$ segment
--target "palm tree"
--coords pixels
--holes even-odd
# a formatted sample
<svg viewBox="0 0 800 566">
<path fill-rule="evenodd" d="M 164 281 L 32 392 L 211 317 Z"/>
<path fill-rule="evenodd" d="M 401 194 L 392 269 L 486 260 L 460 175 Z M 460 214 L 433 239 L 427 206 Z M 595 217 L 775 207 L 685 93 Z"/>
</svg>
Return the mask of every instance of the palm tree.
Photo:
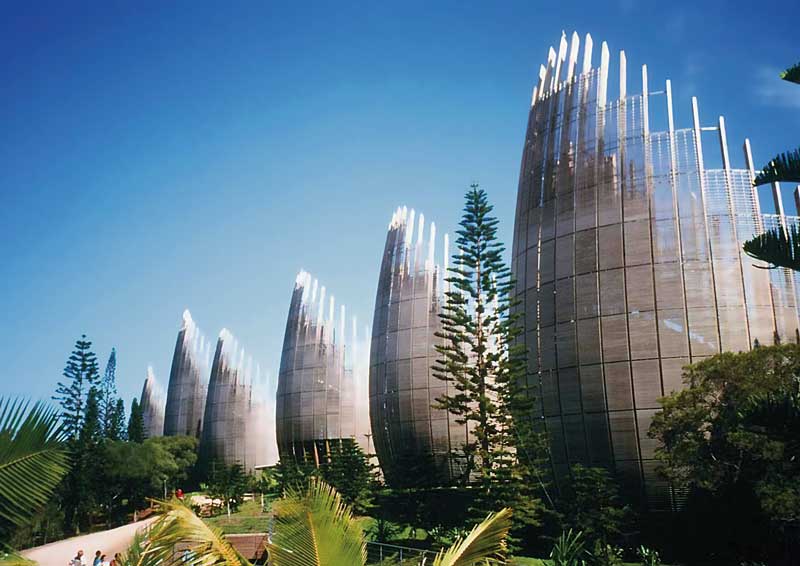
<svg viewBox="0 0 800 566">
<path fill-rule="evenodd" d="M 33 514 L 43 506 L 68 470 L 68 457 L 57 411 L 37 402 L 30 410 L 27 402 L 15 400 L 0 400 L 0 532 L 6 536 L 12 529 L 28 522 Z"/>
<path fill-rule="evenodd" d="M 796 271 L 800 270 L 800 241 L 797 229 L 793 226 L 790 231 L 776 228 L 755 237 L 744 244 L 744 251 L 753 258 L 769 263 L 774 267 L 785 267 Z M 753 182 L 754 186 L 777 182 L 800 182 L 800 148 L 791 151 L 787 151 L 777 156 L 766 165 L 756 176 Z M 780 78 L 796 84 L 800 84 L 800 63 L 780 73 Z"/>
<path fill-rule="evenodd" d="M 28 523 L 33 516 L 48 500 L 70 467 L 63 432 L 57 411 L 41 403 L 37 403 L 30 407 L 28 401 L 0 399 L 0 540 L 7 541 L 15 529 Z M 0 548 L 0 564 L 5 565 L 29 563 L 10 550 Z"/>
<path fill-rule="evenodd" d="M 276 525 L 273 540 L 268 545 L 272 566 L 363 566 L 366 562 L 366 544 L 363 532 L 335 489 L 318 479 L 313 479 L 305 492 L 292 491 L 275 505 Z M 249 562 L 236 551 L 219 530 L 209 526 L 181 503 L 167 502 L 161 504 L 163 513 L 145 536 L 137 536 L 122 560 L 122 566 L 153 566 L 174 563 L 174 549 L 178 543 L 189 547 L 191 555 L 188 564 L 236 566 L 249 566 Z M 434 559 L 431 566 L 493 566 L 505 564 L 506 540 L 511 524 L 511 511 L 506 509 L 490 516 L 447 550 L 442 550 Z"/>
</svg>

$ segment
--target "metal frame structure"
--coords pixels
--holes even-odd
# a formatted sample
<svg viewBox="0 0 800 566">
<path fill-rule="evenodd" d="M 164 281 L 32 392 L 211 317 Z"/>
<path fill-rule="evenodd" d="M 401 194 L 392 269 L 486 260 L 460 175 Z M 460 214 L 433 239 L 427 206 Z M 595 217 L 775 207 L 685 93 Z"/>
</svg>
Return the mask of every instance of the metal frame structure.
<svg viewBox="0 0 800 566">
<path fill-rule="evenodd" d="M 148 438 L 163 435 L 164 428 L 165 408 L 165 398 L 163 390 L 158 383 L 155 377 L 152 366 L 148 366 L 147 373 L 140 398 L 140 404 L 143 416 L 145 432 Z"/>
<path fill-rule="evenodd" d="M 246 471 L 252 471 L 256 465 L 264 463 L 266 447 L 266 431 L 259 426 L 265 404 L 253 396 L 253 381 L 260 382 L 260 367 L 253 363 L 252 357 L 246 357 L 244 349 L 228 329 L 222 329 L 218 339 L 211 371 L 203 421 L 203 428 L 200 446 L 200 457 L 205 466 L 217 461 L 229 466 L 235 463 L 241 465 Z"/>
<path fill-rule="evenodd" d="M 325 441 L 344 439 L 355 439 L 362 444 L 368 428 L 361 430 L 356 412 L 356 377 L 353 371 L 360 366 L 354 351 L 356 342 L 355 318 L 350 341 L 345 339 L 346 329 L 345 306 L 341 306 L 337 320 L 334 296 L 326 296 L 326 288 L 304 270 L 297 276 L 291 299 L 284 340 L 278 382 L 276 404 L 276 430 L 279 456 L 302 460 L 319 458 L 319 446 L 326 446 Z"/>
<path fill-rule="evenodd" d="M 201 434 L 203 417 L 207 388 L 207 373 L 209 365 L 209 351 L 210 343 L 206 341 L 187 309 L 183 314 L 183 323 L 178 335 L 173 357 L 168 387 L 164 423 L 164 436 L 190 435 L 199 438 Z"/>
<path fill-rule="evenodd" d="M 651 509 L 674 509 L 682 497 L 655 474 L 655 441 L 646 435 L 660 397 L 682 387 L 681 367 L 723 351 L 742 351 L 778 340 L 795 340 L 799 333 L 795 276 L 784 270 L 760 271 L 742 250 L 742 242 L 771 225 L 786 227 L 779 186 L 773 187 L 776 217 L 764 216 L 752 186 L 753 170 L 749 142 L 745 142 L 746 169 L 732 168 L 723 117 L 713 126 L 702 127 L 697 99 L 691 99 L 692 127 L 675 129 L 670 80 L 660 92 L 649 91 L 647 67 L 643 65 L 641 93 L 630 93 L 625 53 L 620 51 L 618 96 L 609 96 L 610 51 L 602 42 L 599 67 L 592 67 L 593 38 L 585 36 L 582 71 L 576 72 L 581 40 L 574 33 L 569 44 L 564 34 L 557 50 L 551 48 L 533 92 L 522 159 L 511 264 L 517 281 L 516 296 L 523 311 L 529 357 L 528 387 L 539 400 L 536 417 L 548 431 L 554 477 L 558 483 L 568 476 L 571 463 L 605 466 L 615 472 L 627 490 Z M 710 131 L 718 136 L 722 169 L 705 167 L 704 135 Z M 666 122 L 661 130 L 651 127 L 651 106 L 665 102 Z"/>
<path fill-rule="evenodd" d="M 457 424 L 454 417 L 443 410 L 432 408 L 437 398 L 447 393 L 447 384 L 432 375 L 431 368 L 438 355 L 435 347 L 439 341 L 435 334 L 441 330 L 439 315 L 444 299 L 444 274 L 447 270 L 448 253 L 448 236 L 444 236 L 444 271 L 435 263 L 436 227 L 431 223 L 426 241 L 424 216 L 402 206 L 396 210 L 389 225 L 379 277 L 373 320 L 369 381 L 370 413 L 376 453 L 387 481 L 398 486 L 417 479 L 412 466 L 430 465 L 445 484 L 462 474 L 463 462 L 455 456 L 467 439 L 466 426 Z"/>
</svg>

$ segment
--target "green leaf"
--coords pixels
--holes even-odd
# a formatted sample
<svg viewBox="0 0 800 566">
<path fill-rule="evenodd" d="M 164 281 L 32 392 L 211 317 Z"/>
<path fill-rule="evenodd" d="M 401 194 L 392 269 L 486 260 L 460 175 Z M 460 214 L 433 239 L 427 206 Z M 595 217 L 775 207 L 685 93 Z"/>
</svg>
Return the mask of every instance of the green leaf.
<svg viewBox="0 0 800 566">
<path fill-rule="evenodd" d="M 798 84 L 800 84 L 800 63 L 798 63 L 788 69 L 784 71 L 780 74 L 780 78 L 784 80 Z"/>
<path fill-rule="evenodd" d="M 249 566 L 249 562 L 227 541 L 220 530 L 207 524 L 190 509 L 180 502 L 160 502 L 161 509 L 166 513 L 150 533 L 143 556 L 144 561 L 132 563 L 138 566 L 155 566 L 156 564 L 171 563 L 168 559 L 179 542 L 188 545 L 193 557 L 189 564 L 229 566 Z"/>
<path fill-rule="evenodd" d="M 780 228 L 770 230 L 747 241 L 743 246 L 744 251 L 753 258 L 768 263 L 773 267 L 783 267 L 796 271 L 800 271 L 800 233 L 795 225 L 785 231 Z"/>
<path fill-rule="evenodd" d="M 366 544 L 362 530 L 354 519 L 348 506 L 344 504 L 336 490 L 317 478 L 311 480 L 307 491 L 302 494 L 293 492 L 273 505 L 276 521 L 273 542 L 268 545 L 273 566 L 362 566 L 366 560 Z"/>
<path fill-rule="evenodd" d="M 757 174 L 753 182 L 753 186 L 757 186 L 774 182 L 800 182 L 800 148 L 783 153 L 777 156 Z"/>
<path fill-rule="evenodd" d="M 38 402 L 29 409 L 26 401 L 0 399 L 0 532 L 26 524 L 36 511 L 46 503 L 68 470 L 68 457 L 57 412 Z"/>
<path fill-rule="evenodd" d="M 440 551 L 434 560 L 433 566 L 473 566 L 478 564 L 489 566 L 505 564 L 507 547 L 506 542 L 511 525 L 512 512 L 507 507 L 495 514 L 491 514 L 481 523 L 475 526 L 467 536 L 455 542 L 449 549 Z"/>
</svg>

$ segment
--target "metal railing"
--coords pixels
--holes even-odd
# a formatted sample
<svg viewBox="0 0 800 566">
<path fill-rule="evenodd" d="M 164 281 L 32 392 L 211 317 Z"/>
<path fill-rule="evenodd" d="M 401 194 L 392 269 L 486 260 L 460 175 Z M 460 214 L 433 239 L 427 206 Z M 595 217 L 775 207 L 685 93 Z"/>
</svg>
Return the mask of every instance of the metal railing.
<svg viewBox="0 0 800 566">
<path fill-rule="evenodd" d="M 428 558 L 428 563 L 431 563 L 436 553 L 432 551 L 384 543 L 367 542 L 367 566 L 420 566 L 424 558 Z"/>
</svg>

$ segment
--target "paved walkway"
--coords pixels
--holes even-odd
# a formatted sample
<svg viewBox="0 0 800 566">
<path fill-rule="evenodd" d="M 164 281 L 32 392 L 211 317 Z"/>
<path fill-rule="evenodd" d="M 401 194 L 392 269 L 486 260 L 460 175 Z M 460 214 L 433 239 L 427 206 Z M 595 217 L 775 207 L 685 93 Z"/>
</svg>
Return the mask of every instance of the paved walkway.
<svg viewBox="0 0 800 566">
<path fill-rule="evenodd" d="M 22 555 L 42 566 L 66 566 L 71 558 L 75 556 L 79 549 L 84 550 L 84 556 L 87 564 L 91 565 L 96 550 L 100 550 L 107 555 L 109 562 L 115 553 L 125 551 L 132 540 L 137 530 L 149 524 L 153 520 L 152 518 L 119 527 L 114 529 L 89 534 L 66 539 L 23 551 Z"/>
</svg>

